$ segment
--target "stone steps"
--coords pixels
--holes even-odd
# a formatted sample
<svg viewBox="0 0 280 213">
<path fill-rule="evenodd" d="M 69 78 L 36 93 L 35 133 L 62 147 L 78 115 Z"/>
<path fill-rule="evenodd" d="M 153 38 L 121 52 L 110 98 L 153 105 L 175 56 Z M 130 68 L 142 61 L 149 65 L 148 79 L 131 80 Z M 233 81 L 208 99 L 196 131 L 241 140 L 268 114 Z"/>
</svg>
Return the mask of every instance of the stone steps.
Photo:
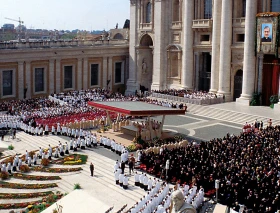
<svg viewBox="0 0 280 213">
<path fill-rule="evenodd" d="M 224 109 L 220 109 L 212 107 L 212 105 L 199 105 L 191 104 L 187 103 L 188 109 L 186 115 L 191 114 L 195 115 L 209 118 L 223 121 L 230 122 L 241 125 L 244 125 L 247 121 L 248 123 L 252 123 L 257 119 L 258 121 L 262 121 L 264 122 L 264 126 L 266 126 L 266 122 L 269 118 L 269 117 L 239 112 Z M 280 120 L 278 119 L 273 119 L 273 125 L 280 125 Z M 165 101 L 170 102 L 172 100 L 163 99 L 159 98 L 151 97 L 152 99 L 156 99 L 160 101 Z"/>
</svg>

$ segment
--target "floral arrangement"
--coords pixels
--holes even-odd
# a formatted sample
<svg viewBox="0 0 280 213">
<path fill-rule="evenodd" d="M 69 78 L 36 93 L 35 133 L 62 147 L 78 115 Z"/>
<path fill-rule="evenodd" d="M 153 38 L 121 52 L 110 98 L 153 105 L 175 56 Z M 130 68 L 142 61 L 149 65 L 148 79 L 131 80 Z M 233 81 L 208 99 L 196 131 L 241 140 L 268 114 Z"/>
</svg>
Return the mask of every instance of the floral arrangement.
<svg viewBox="0 0 280 213">
<path fill-rule="evenodd" d="M 25 173 L 30 171 L 30 168 L 26 165 L 21 165 L 19 168 L 20 171 Z"/>
<path fill-rule="evenodd" d="M 3 180 L 5 180 L 9 178 L 9 173 L 7 172 L 1 171 L 0 174 L 0 178 Z"/>
<path fill-rule="evenodd" d="M 136 145 L 134 144 L 130 144 L 132 145 L 127 146 L 127 150 L 130 152 L 133 152 L 137 150 Z M 138 144 L 137 143 L 137 145 L 138 145 Z"/>
<path fill-rule="evenodd" d="M 82 168 L 81 167 L 73 168 L 46 168 L 38 166 L 36 167 L 32 167 L 31 169 L 32 171 L 43 172 L 56 173 L 60 173 L 75 172 L 82 170 Z"/>
<path fill-rule="evenodd" d="M 50 160 L 45 158 L 41 160 L 41 165 L 44 166 L 48 166 L 50 162 Z"/>
<path fill-rule="evenodd" d="M 8 157 L 4 160 L 1 162 L 6 164 L 11 163 L 12 165 L 14 158 L 14 156 L 10 156 Z"/>
<path fill-rule="evenodd" d="M 47 208 L 51 205 L 58 200 L 62 198 L 63 195 L 61 193 L 58 193 L 54 194 L 46 194 L 48 195 L 40 200 L 28 202 L 19 203 L 1 204 L 0 205 L 0 209 L 14 209 L 23 208 L 27 208 L 28 213 L 35 213 L 40 212 Z M 31 193 L 34 194 L 36 193 Z"/>
<path fill-rule="evenodd" d="M 45 191 L 47 192 L 42 192 L 26 193 L 0 193 L 0 199 L 23 199 L 32 198 L 43 197 L 54 193 L 51 191 Z"/>
<path fill-rule="evenodd" d="M 60 159 L 53 161 L 54 164 L 69 165 L 78 165 L 85 164 L 87 161 L 88 156 L 86 155 L 76 154 L 74 154 L 69 156 L 62 158 L 64 159 Z"/>
<path fill-rule="evenodd" d="M 3 182 L 3 180 L 0 184 L 0 188 L 5 188 L 22 189 L 39 189 L 52 188 L 57 187 L 57 184 L 53 183 L 47 184 L 25 184 L 17 183 Z"/>
<path fill-rule="evenodd" d="M 17 179 L 30 180 L 46 181 L 49 180 L 58 180 L 62 179 L 58 176 L 43 176 L 27 175 L 18 173 L 14 173 L 13 176 L 13 177 Z"/>
</svg>

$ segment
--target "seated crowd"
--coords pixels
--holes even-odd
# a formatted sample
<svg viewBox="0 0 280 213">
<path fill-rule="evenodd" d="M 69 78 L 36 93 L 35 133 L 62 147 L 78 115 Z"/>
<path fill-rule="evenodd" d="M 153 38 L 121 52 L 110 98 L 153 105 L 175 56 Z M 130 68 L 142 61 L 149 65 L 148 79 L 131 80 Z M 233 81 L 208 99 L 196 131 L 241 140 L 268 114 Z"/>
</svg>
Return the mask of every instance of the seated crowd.
<svg viewBox="0 0 280 213">
<path fill-rule="evenodd" d="M 220 97 L 223 97 L 213 93 L 202 91 L 194 91 L 178 89 L 167 89 L 165 90 L 154 90 L 151 92 L 157 93 L 174 96 L 177 96 L 192 99 L 201 99 L 203 100 L 208 99 L 212 99 Z"/>
<path fill-rule="evenodd" d="M 242 133 L 237 136 L 227 134 L 224 138 L 216 139 L 206 142 L 202 142 L 196 145 L 183 143 L 171 144 L 156 148 L 151 148 L 147 151 L 141 152 L 141 162 L 147 172 L 160 176 L 167 179 L 167 181 L 178 181 L 181 183 L 196 185 L 198 188 L 202 186 L 206 192 L 212 192 L 215 188 L 215 180 L 220 180 L 219 196 L 220 202 L 231 207 L 237 208 L 235 204 L 241 204 L 245 205 L 247 209 L 251 209 L 252 212 L 273 213 L 280 209 L 280 162 L 279 158 L 280 132 L 280 126 L 269 126 L 259 131 Z"/>
</svg>

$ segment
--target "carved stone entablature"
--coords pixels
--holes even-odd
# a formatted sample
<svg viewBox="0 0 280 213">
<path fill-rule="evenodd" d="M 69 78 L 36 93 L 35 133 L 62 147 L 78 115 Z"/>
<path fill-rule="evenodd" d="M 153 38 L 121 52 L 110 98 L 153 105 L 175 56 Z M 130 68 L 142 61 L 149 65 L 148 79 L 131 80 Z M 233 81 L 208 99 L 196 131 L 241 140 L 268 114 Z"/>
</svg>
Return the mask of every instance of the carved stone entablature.
<svg viewBox="0 0 280 213">
<path fill-rule="evenodd" d="M 234 53 L 232 57 L 232 62 L 243 62 L 244 55 L 242 54 L 244 53 Z"/>
</svg>

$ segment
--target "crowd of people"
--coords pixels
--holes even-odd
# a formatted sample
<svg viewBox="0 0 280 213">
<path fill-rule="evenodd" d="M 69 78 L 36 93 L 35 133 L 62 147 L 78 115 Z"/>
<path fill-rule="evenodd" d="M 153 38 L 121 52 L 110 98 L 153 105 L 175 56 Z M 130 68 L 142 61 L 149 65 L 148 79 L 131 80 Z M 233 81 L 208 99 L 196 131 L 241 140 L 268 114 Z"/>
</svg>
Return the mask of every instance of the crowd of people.
<svg viewBox="0 0 280 213">
<path fill-rule="evenodd" d="M 141 153 L 141 162 L 146 166 L 146 170 L 154 174 L 161 173 L 169 182 L 171 180 L 203 187 L 206 192 L 215 189 L 215 180 L 220 180 L 219 196 L 220 202 L 229 206 L 236 208 L 236 204 L 243 204 L 254 212 L 258 212 L 273 213 L 280 209 L 280 161 L 279 157 L 280 133 L 280 126 L 268 126 L 258 131 L 242 133 L 239 135 L 232 135 L 228 134 L 223 138 L 216 138 L 207 142 L 203 142 L 195 145 L 189 143 L 185 146 L 162 146 L 159 153 L 154 153 L 153 151 Z M 168 166 L 166 165 L 168 161 L 170 162 Z"/>
<path fill-rule="evenodd" d="M 166 95 L 177 96 L 192 99 L 199 99 L 203 100 L 208 99 L 212 99 L 220 97 L 224 97 L 213 93 L 201 91 L 193 91 L 182 89 L 166 89 L 164 90 L 153 90 L 152 93 L 154 92 L 155 93 L 164 94 Z"/>
</svg>

